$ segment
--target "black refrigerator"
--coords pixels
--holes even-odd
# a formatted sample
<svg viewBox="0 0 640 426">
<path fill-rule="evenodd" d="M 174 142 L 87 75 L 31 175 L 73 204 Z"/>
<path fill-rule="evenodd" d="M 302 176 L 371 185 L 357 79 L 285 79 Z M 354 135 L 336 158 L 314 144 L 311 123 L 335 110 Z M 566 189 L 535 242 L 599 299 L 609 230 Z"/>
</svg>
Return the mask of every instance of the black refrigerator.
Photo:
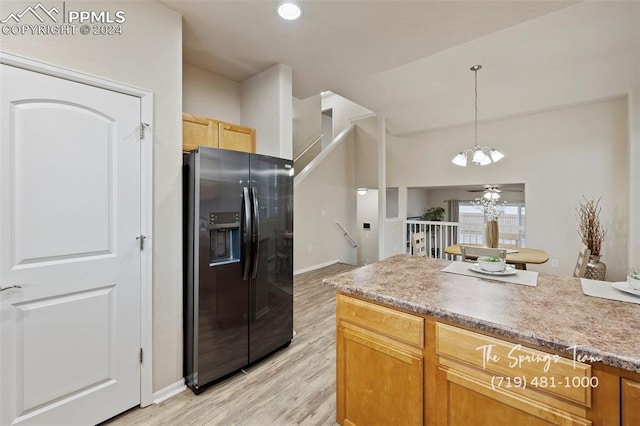
<svg viewBox="0 0 640 426">
<path fill-rule="evenodd" d="M 228 376 L 289 344 L 293 336 L 293 167 L 291 161 L 274 157 L 206 147 L 184 155 L 184 304 L 184 371 L 186 384 L 197 394 L 213 383 Z"/>
</svg>

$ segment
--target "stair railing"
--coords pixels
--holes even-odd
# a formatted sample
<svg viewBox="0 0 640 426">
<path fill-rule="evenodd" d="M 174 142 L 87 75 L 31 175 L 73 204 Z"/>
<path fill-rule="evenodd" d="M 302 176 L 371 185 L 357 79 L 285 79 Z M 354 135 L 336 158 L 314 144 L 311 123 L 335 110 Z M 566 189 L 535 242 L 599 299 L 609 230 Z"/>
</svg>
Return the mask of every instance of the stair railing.
<svg viewBox="0 0 640 426">
<path fill-rule="evenodd" d="M 321 141 L 324 135 L 320 134 L 322 135 L 319 136 L 309 145 L 294 159 L 294 163 L 296 162 L 302 157 L 312 148 L 320 141 Z"/>
<path fill-rule="evenodd" d="M 338 221 L 335 222 L 340 229 L 343 233 L 343 235 L 349 242 L 353 248 L 355 248 L 359 247 L 359 245 L 342 224 Z"/>
</svg>

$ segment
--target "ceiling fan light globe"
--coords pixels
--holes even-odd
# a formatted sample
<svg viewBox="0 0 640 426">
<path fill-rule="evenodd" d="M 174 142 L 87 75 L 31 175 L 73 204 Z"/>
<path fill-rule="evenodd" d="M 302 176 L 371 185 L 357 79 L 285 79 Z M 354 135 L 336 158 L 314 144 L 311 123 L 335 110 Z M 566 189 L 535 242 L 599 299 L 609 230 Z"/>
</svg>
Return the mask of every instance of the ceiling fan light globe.
<svg viewBox="0 0 640 426">
<path fill-rule="evenodd" d="M 485 192 L 483 196 L 485 199 L 490 200 L 497 200 L 501 197 L 499 193 L 494 191 L 488 190 L 490 191 Z"/>
</svg>

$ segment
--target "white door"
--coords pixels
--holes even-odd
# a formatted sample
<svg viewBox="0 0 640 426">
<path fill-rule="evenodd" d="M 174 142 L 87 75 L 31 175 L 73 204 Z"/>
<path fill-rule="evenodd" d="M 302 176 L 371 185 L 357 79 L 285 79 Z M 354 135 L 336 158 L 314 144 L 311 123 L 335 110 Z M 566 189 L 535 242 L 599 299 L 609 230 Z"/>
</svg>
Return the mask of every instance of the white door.
<svg viewBox="0 0 640 426">
<path fill-rule="evenodd" d="M 0 424 L 95 424 L 140 403 L 140 245 L 136 238 L 140 233 L 140 98 L 4 65 L 0 65 L 0 284 L 3 289 L 15 285 L 22 287 L 0 291 Z"/>
</svg>

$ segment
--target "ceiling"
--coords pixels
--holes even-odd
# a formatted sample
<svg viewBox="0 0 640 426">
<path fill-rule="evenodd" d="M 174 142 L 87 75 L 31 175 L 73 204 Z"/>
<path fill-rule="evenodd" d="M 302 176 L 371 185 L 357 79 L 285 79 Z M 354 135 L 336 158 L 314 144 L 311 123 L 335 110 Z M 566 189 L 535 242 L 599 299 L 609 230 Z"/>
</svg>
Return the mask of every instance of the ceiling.
<svg viewBox="0 0 640 426">
<path fill-rule="evenodd" d="M 438 112 L 421 103 L 427 98 L 433 99 L 451 92 L 470 97 L 473 93 L 473 76 L 469 70 L 470 65 L 494 61 L 496 66 L 486 76 L 479 73 L 480 84 L 492 84 L 486 80 L 503 81 L 520 73 L 535 73 L 537 64 L 549 65 L 567 51 L 576 51 L 577 41 L 570 37 L 559 37 L 554 40 L 560 47 L 549 48 L 549 40 L 532 40 L 532 36 L 522 40 L 528 49 L 522 49 L 520 44 L 498 53 L 487 49 L 476 48 L 473 44 L 483 40 L 487 46 L 490 35 L 574 5 L 576 1 L 488 1 L 484 0 L 448 1 L 417 1 L 395 0 L 384 1 L 300 0 L 304 13 L 299 21 L 285 21 L 276 16 L 277 1 L 265 0 L 259 1 L 237 0 L 185 1 L 161 0 L 162 4 L 183 15 L 183 61 L 239 82 L 279 62 L 293 68 L 293 95 L 300 99 L 330 90 L 376 112 L 384 113 L 388 120 L 387 131 L 398 134 L 416 132 L 427 127 L 423 117 L 437 117 Z M 453 49 L 459 52 L 455 60 L 446 56 Z M 548 51 L 555 55 L 547 60 L 543 57 Z M 472 111 L 464 109 L 465 116 L 471 118 Z"/>
</svg>

